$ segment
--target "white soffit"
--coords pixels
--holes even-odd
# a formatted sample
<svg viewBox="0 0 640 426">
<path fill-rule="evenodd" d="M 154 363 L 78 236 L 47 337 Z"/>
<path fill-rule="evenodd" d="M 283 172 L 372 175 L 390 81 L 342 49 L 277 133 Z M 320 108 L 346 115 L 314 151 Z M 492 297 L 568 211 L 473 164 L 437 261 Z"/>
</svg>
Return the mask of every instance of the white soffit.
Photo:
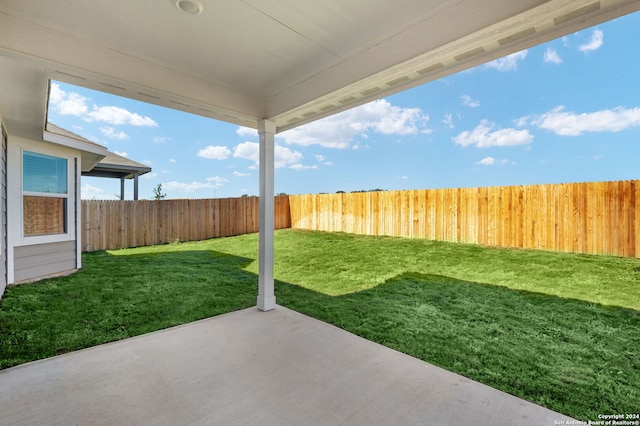
<svg viewBox="0 0 640 426">
<path fill-rule="evenodd" d="M 47 79 L 58 80 L 254 128 L 260 119 L 273 119 L 281 131 L 355 106 L 640 9 L 640 0 L 310 0 L 200 0 L 202 12 L 193 16 L 177 9 L 175 0 L 1 0 L 0 5 L 0 115 L 7 121 L 9 131 L 27 136 L 44 132 Z"/>
</svg>

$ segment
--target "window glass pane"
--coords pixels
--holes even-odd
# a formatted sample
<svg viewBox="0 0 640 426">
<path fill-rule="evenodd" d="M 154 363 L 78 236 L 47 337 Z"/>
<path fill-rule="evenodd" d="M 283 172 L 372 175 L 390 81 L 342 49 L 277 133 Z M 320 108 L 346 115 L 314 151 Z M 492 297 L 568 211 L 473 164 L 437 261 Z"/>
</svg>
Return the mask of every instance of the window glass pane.
<svg viewBox="0 0 640 426">
<path fill-rule="evenodd" d="M 66 198 L 43 197 L 23 196 L 24 236 L 34 236 L 43 235 L 62 234 L 66 233 L 66 214 L 67 202 Z"/>
<path fill-rule="evenodd" d="M 67 159 L 26 151 L 23 151 L 23 191 L 33 192 L 67 194 Z"/>
</svg>

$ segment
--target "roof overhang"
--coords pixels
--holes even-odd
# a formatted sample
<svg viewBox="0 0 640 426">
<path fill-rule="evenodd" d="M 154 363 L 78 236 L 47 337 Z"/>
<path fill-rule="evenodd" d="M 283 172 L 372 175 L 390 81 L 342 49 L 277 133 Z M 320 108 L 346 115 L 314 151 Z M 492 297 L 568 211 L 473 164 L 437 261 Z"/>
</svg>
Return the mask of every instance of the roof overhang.
<svg viewBox="0 0 640 426">
<path fill-rule="evenodd" d="M 152 171 L 149 167 L 142 168 L 131 166 L 112 164 L 104 163 L 100 162 L 91 171 L 81 173 L 83 176 L 126 179 L 132 179 L 137 176 L 141 176 Z"/>
<path fill-rule="evenodd" d="M 112 178 L 121 178 L 130 179 L 150 172 L 151 168 L 143 164 L 134 161 L 118 154 L 108 151 L 105 147 L 68 130 L 60 127 L 50 122 L 47 122 L 44 134 L 44 140 L 50 142 L 76 149 L 82 151 L 82 166 L 81 171 L 83 176 L 103 177 Z"/>
<path fill-rule="evenodd" d="M 43 137 L 50 78 L 253 128 L 262 119 L 274 120 L 279 132 L 445 76 L 640 9 L 640 0 L 393 0 L 345 0 L 321 2 L 314 0 L 200 0 L 204 10 L 200 15 L 190 16 L 177 9 L 174 0 L 58 0 L 4 0 L 0 5 L 0 111 L 9 132 L 32 138 Z"/>
<path fill-rule="evenodd" d="M 107 156 L 108 151 L 105 147 L 83 139 L 72 137 L 67 134 L 50 129 L 50 127 L 45 126 L 45 127 L 42 137 L 41 135 L 42 140 L 71 148 L 81 151 L 81 171 L 84 172 L 88 171 L 95 167 L 99 162 Z"/>
</svg>

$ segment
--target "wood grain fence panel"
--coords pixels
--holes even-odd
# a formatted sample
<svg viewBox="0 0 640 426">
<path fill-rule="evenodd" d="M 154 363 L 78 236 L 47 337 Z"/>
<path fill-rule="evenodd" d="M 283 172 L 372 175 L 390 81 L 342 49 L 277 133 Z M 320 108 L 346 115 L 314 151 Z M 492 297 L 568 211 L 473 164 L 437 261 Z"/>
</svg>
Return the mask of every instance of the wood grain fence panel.
<svg viewBox="0 0 640 426">
<path fill-rule="evenodd" d="M 275 229 L 282 229 L 291 228 L 292 224 L 290 212 L 291 211 L 290 198 L 289 196 L 277 196 L 275 199 Z M 249 233 L 254 233 L 259 231 L 259 198 L 255 197 L 250 197 L 249 205 L 251 213 L 248 220 L 249 224 L 247 231 Z"/>
<path fill-rule="evenodd" d="M 580 183 L 580 191 L 579 206 L 578 215 L 581 221 L 581 233 L 579 239 L 578 251 L 581 253 L 588 253 L 588 218 L 587 214 L 588 198 L 588 184 L 584 183 Z"/>
<path fill-rule="evenodd" d="M 625 256 L 632 257 L 636 257 L 636 247 L 635 240 L 636 228 L 635 217 L 637 213 L 636 204 L 636 181 L 629 181 L 629 185 L 628 189 L 629 193 L 629 209 L 628 214 L 629 216 L 627 244 L 627 249 L 629 249 L 625 252 Z"/>
<path fill-rule="evenodd" d="M 378 235 L 391 235 L 473 243 L 496 246 L 543 249 L 570 252 L 640 257 L 640 181 L 621 181 L 568 184 L 456 189 L 445 189 L 283 196 L 274 198 L 275 227 L 279 229 L 288 227 Z M 259 200 L 256 196 L 236 199 L 135 201 L 82 201 L 82 250 L 89 251 L 129 247 L 243 234 L 258 231 Z"/>
<path fill-rule="evenodd" d="M 612 232 L 613 238 L 613 250 L 612 254 L 622 253 L 623 251 L 622 243 L 624 239 L 622 234 L 620 231 L 622 228 L 622 217 L 626 215 L 626 212 L 623 212 L 623 200 L 624 198 L 622 192 L 622 181 L 614 182 L 614 190 L 615 194 L 614 199 L 614 207 L 613 214 L 614 212 L 613 229 L 618 232 Z"/>
<path fill-rule="evenodd" d="M 572 213 L 573 209 L 572 190 L 572 185 L 562 184 L 563 194 L 563 218 L 562 222 L 563 238 L 563 248 L 559 251 L 571 252 L 572 248 Z"/>
<path fill-rule="evenodd" d="M 397 209 L 394 196 L 396 192 L 391 191 L 380 194 L 380 197 L 384 198 L 385 211 L 384 224 L 384 235 L 391 236 L 395 235 L 397 226 L 396 225 Z"/>
<path fill-rule="evenodd" d="M 445 237 L 445 241 L 455 242 L 456 228 L 457 227 L 456 220 L 457 205 L 456 190 L 448 188 L 444 190 L 444 194 L 446 206 L 444 210 L 445 215 L 444 219 Z"/>
<path fill-rule="evenodd" d="M 522 243 L 522 248 L 530 248 L 531 240 L 532 225 L 531 220 L 530 213 L 532 206 L 531 200 L 532 190 L 530 186 L 524 186 L 522 194 L 522 226 L 523 230 Z"/>
<path fill-rule="evenodd" d="M 640 181 L 634 181 L 634 192 L 635 196 L 634 211 L 634 238 L 631 239 L 635 241 L 634 246 L 634 256 L 638 258 L 640 255 Z"/>
<path fill-rule="evenodd" d="M 336 232 L 343 232 L 343 224 L 344 226 L 343 218 L 345 210 L 345 202 L 344 202 L 346 194 L 342 193 L 337 193 L 333 195 L 332 210 L 332 229 Z"/>
<path fill-rule="evenodd" d="M 426 234 L 425 230 L 426 228 L 425 211 L 426 213 L 426 202 L 425 195 L 426 191 L 422 190 L 418 190 L 414 191 L 411 191 L 413 199 L 413 229 L 412 234 L 414 238 L 425 238 Z"/>
<path fill-rule="evenodd" d="M 604 254 L 612 254 L 614 245 L 614 236 L 612 230 L 614 229 L 613 224 L 615 221 L 615 215 L 614 211 L 616 208 L 616 204 L 614 198 L 617 196 L 613 182 L 606 182 L 606 208 L 604 212 L 605 218 L 605 245 L 606 243 Z"/>
<path fill-rule="evenodd" d="M 478 219 L 478 244 L 483 245 L 488 245 L 488 212 L 487 208 L 488 204 L 488 188 L 477 188 L 478 200 L 478 211 L 477 215 Z"/>
<path fill-rule="evenodd" d="M 499 188 L 495 187 L 488 187 L 487 190 L 487 211 L 486 215 L 487 223 L 487 245 L 492 246 L 497 246 L 496 237 L 496 233 L 497 225 L 496 227 L 497 207 L 499 205 L 498 194 Z"/>
</svg>

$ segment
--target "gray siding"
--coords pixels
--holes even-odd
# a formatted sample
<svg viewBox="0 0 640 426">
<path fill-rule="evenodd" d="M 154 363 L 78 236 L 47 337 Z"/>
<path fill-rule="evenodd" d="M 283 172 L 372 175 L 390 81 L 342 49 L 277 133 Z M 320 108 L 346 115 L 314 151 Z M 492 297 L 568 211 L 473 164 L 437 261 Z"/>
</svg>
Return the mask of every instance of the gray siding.
<svg viewBox="0 0 640 426">
<path fill-rule="evenodd" d="M 0 251 L 0 298 L 1 298 L 7 283 L 7 200 L 7 164 L 6 160 L 7 156 L 7 136 L 3 125 L 2 127 L 1 138 L 2 140 L 0 170 L 0 225 L 1 229 L 0 234 L 1 241 L 0 244 L 2 248 Z"/>
<path fill-rule="evenodd" d="M 65 241 L 67 242 L 52 243 L 28 246 L 20 246 L 14 248 L 14 281 L 17 282 L 43 277 L 48 275 L 66 271 L 76 269 L 76 241 Z"/>
</svg>

